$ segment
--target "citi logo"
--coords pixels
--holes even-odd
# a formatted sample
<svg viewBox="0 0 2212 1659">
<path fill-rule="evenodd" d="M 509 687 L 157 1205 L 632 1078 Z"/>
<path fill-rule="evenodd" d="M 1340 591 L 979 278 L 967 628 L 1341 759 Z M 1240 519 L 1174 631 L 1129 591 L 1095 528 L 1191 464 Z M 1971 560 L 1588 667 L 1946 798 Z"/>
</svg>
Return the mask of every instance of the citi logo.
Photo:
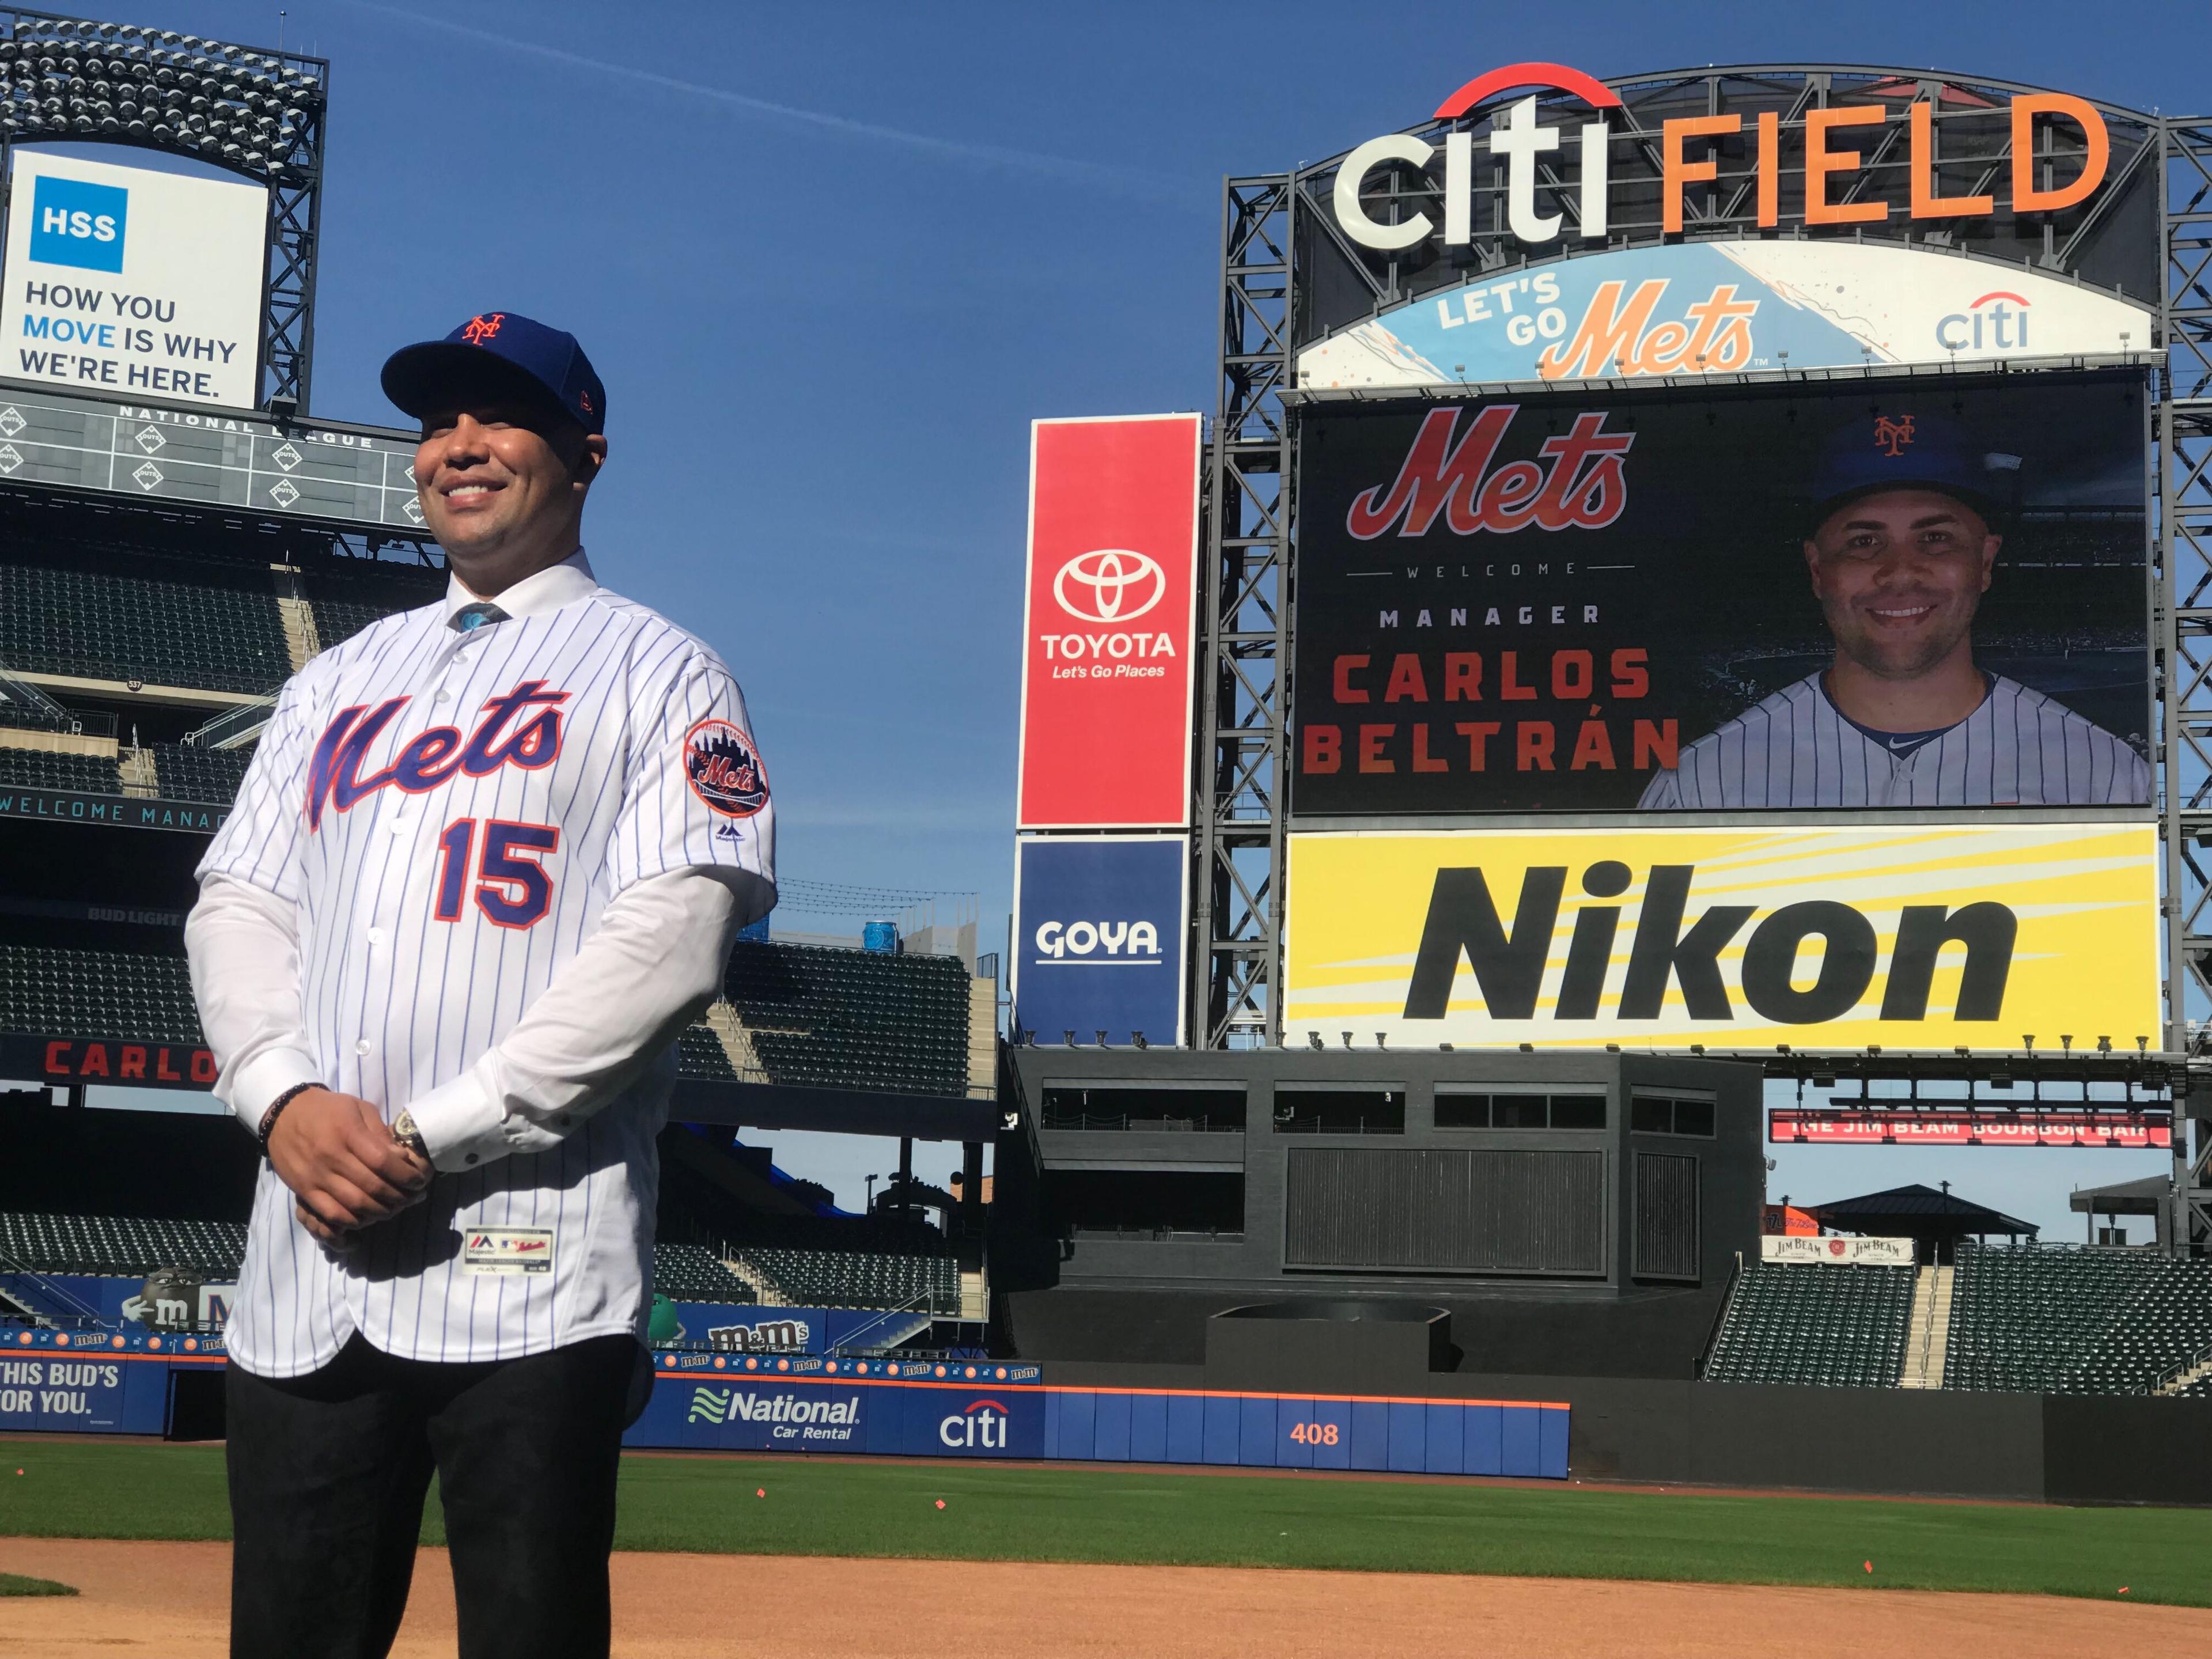
<svg viewBox="0 0 2212 1659">
<path fill-rule="evenodd" d="M 1966 310 L 1940 318 L 1936 328 L 1936 343 L 1947 350 L 2022 350 L 2028 347 L 2028 300 L 2011 291 L 1991 291 L 1975 300 Z"/>
<path fill-rule="evenodd" d="M 1879 105 L 1840 105 L 1806 110 L 1786 128 L 1778 112 L 1668 116 L 1652 131 L 1624 111 L 1621 97 L 1589 75 L 1557 63 L 1523 62 L 1479 75 L 1444 100 L 1431 118 L 1439 123 L 1488 117 L 1487 164 L 1479 164 L 1474 132 L 1446 130 L 1437 144 L 1405 132 L 1385 134 L 1352 149 L 1337 168 L 1331 199 L 1337 226 L 1353 244 L 1382 252 L 1408 249 L 1437 237 L 1449 247 L 1474 241 L 1478 192 L 1494 197 L 1502 169 L 1504 228 L 1521 244 L 1542 246 L 1568 234 L 1601 245 L 1609 234 L 1609 157 L 1616 137 L 1657 165 L 1662 231 L 1681 234 L 1689 187 L 1719 180 L 1726 144 L 1741 143 L 1751 160 L 1751 203 L 1759 228 L 1779 225 L 1784 170 L 1806 180 L 1802 207 L 1790 216 L 1809 225 L 1881 224 L 1894 216 L 1919 222 L 1985 218 L 1999 210 L 1996 194 L 1938 194 L 1932 105 L 1916 96 L 1897 118 Z M 2024 91 L 2006 107 L 1986 110 L 1989 139 L 2009 149 L 2010 212 L 2015 216 L 2057 211 L 2086 201 L 2106 180 L 2111 136 L 2095 106 L 2068 94 Z M 1866 198 L 1867 172 L 1877 161 L 1905 161 L 1910 199 L 1902 204 Z M 1539 99 L 1557 104 L 1562 93 L 1586 106 L 1593 118 L 1570 130 L 1538 125 Z M 1404 210 L 1406 191 L 1376 175 L 1417 169 L 1438 213 Z M 2051 173 L 2049 128 L 2062 124 L 2082 159 Z M 1627 187 L 1649 191 L 1644 164 Z M 1513 91 L 1525 94 L 1486 111 L 1482 106 Z"/>
<path fill-rule="evenodd" d="M 34 262 L 119 274 L 122 270 L 128 212 L 127 189 L 43 174 L 35 179 L 28 258 Z"/>
<path fill-rule="evenodd" d="M 941 1443 L 950 1449 L 1006 1449 L 1010 1414 L 1003 1405 L 989 1399 L 973 1402 L 963 1413 L 941 1419 L 938 1433 Z"/>
<path fill-rule="evenodd" d="M 1166 594 L 1166 575 L 1158 563 L 1145 553 L 1126 549 L 1098 549 L 1079 555 L 1066 562 L 1054 577 L 1054 596 L 1063 611 L 1081 621 L 1107 625 L 1131 621 L 1151 611 Z"/>
<path fill-rule="evenodd" d="M 1999 1018 L 2019 927 L 2016 914 L 2002 903 L 1910 904 L 1881 913 L 1881 927 L 1862 908 L 1833 899 L 1786 903 L 1757 920 L 1741 949 L 1735 989 L 1757 1016 L 1775 1024 L 1815 1024 L 1840 1019 L 1866 996 L 1881 963 L 1881 938 L 1894 934 L 1879 1012 L 1884 1022 L 1925 1019 L 1938 957 L 1950 945 L 1965 949 L 1954 1018 L 1989 1022 Z M 1510 929 L 1498 912 L 1482 867 L 1446 867 L 1437 872 L 1402 1014 L 1407 1019 L 1443 1019 L 1462 956 L 1472 969 L 1488 1015 L 1496 1019 L 1533 1019 L 1546 984 L 1570 868 L 1560 866 L 1526 867 Z M 1759 915 L 1755 904 L 1713 903 L 1690 917 L 1694 865 L 1653 865 L 1646 874 L 1617 1006 L 1620 1020 L 1657 1020 L 1674 990 L 1690 1019 L 1725 1022 L 1736 1017 L 1721 955 Z M 1607 989 L 1622 904 L 1577 905 L 1565 962 L 1552 989 L 1554 1020 L 1595 1020 Z M 1601 901 L 1622 898 L 1636 882 L 1628 865 L 1610 860 L 1592 863 L 1579 876 L 1582 894 Z"/>
<path fill-rule="evenodd" d="M 1151 921 L 1077 921 L 1067 924 L 1054 919 L 1040 925 L 1034 937 L 1040 966 L 1073 959 L 1130 965 L 1158 965 L 1161 960 L 1157 929 Z"/>
</svg>

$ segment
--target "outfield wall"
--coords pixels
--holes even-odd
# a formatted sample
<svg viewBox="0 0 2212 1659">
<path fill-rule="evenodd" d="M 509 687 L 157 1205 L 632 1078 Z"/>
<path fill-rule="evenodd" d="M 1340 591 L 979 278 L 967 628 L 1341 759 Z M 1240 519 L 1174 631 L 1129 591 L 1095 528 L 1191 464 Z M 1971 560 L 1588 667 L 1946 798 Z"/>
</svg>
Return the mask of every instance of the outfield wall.
<svg viewBox="0 0 2212 1659">
<path fill-rule="evenodd" d="M 665 1352 L 657 1356 L 655 1395 L 624 1442 L 637 1448 L 983 1457 L 1355 1470 L 1565 1479 L 1568 1467 L 1569 1413 L 1564 1403 L 1504 1399 L 1433 1399 L 1209 1390 L 1044 1386 L 1036 1366 L 787 1360 Z"/>
<path fill-rule="evenodd" d="M 1568 1473 L 1577 1480 L 1762 1490 L 1797 1490 L 2074 1504 L 2212 1504 L 2212 1400 L 1734 1384 L 1662 1379 L 1437 1373 L 1421 1380 L 1422 1391 L 1441 1397 L 1523 1397 L 1562 1401 L 1569 1424 Z M 1043 1366 L 1048 1385 L 1166 1389 L 1218 1387 L 1226 1380 L 1219 1366 L 1064 1363 Z"/>
<path fill-rule="evenodd" d="M 1038 1366 L 1015 1364 L 864 1360 L 666 1350 L 656 1352 L 654 1394 L 624 1440 L 629 1448 L 1057 1460 L 1355 1470 L 1565 1479 L 1569 1462 L 1569 1409 L 1563 1402 L 1503 1398 L 1430 1398 L 1170 1389 L 1048 1386 Z M 0 1344 L 0 1431 L 206 1437 L 221 1431 L 207 1416 L 209 1386 L 179 1390 L 179 1377 L 216 1386 L 224 1358 L 220 1336 L 21 1330 Z"/>
</svg>

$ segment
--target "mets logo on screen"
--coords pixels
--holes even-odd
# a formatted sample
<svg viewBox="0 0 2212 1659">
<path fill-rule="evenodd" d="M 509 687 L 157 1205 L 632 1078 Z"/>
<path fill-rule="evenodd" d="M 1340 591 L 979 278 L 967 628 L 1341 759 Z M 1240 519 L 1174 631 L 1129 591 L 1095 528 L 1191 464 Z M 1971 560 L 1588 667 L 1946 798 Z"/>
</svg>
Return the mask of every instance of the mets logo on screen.
<svg viewBox="0 0 2212 1659">
<path fill-rule="evenodd" d="M 728 720 L 710 717 L 694 725 L 684 738 L 686 778 L 691 791 L 713 811 L 732 818 L 749 817 L 757 813 L 769 801 L 769 787 L 763 767 L 750 736 Z"/>
</svg>

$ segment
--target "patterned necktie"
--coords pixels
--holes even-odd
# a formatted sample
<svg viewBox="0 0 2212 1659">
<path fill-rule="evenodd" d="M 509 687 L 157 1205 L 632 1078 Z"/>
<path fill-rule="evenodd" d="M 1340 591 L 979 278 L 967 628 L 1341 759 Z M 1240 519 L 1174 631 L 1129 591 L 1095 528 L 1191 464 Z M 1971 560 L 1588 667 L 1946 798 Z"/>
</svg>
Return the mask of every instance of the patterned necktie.
<svg viewBox="0 0 2212 1659">
<path fill-rule="evenodd" d="M 466 634 L 481 627 L 508 619 L 508 614 L 497 605 L 488 601 L 477 601 L 460 608 L 450 617 L 449 625 L 456 630 Z"/>
</svg>

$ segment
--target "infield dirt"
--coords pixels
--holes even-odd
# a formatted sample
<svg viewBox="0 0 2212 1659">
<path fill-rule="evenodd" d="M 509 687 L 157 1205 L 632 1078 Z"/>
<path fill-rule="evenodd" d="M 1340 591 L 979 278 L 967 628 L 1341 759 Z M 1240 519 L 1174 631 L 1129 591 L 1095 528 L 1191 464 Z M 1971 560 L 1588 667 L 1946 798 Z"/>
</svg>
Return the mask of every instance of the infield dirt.
<svg viewBox="0 0 2212 1659">
<path fill-rule="evenodd" d="M 2015 1595 L 1267 1570 L 625 1553 L 614 1557 L 615 1654 L 625 1659 L 787 1659 L 795 1644 L 820 1659 L 976 1648 L 1086 1659 L 1333 1659 L 1475 1650 L 1513 1659 L 1594 1655 L 1695 1656 L 1787 1651 L 1795 1659 L 2081 1659 L 2081 1656 L 2212 1649 L 2212 1610 Z M 76 1584 L 81 1596 L 0 1603 L 0 1655 L 9 1659 L 72 1659 L 111 1651 L 211 1659 L 225 1651 L 228 1547 L 220 1544 L 0 1539 L 0 1568 Z M 444 1552 L 425 1548 L 397 1654 L 410 1659 L 453 1652 L 453 1612 Z"/>
</svg>

